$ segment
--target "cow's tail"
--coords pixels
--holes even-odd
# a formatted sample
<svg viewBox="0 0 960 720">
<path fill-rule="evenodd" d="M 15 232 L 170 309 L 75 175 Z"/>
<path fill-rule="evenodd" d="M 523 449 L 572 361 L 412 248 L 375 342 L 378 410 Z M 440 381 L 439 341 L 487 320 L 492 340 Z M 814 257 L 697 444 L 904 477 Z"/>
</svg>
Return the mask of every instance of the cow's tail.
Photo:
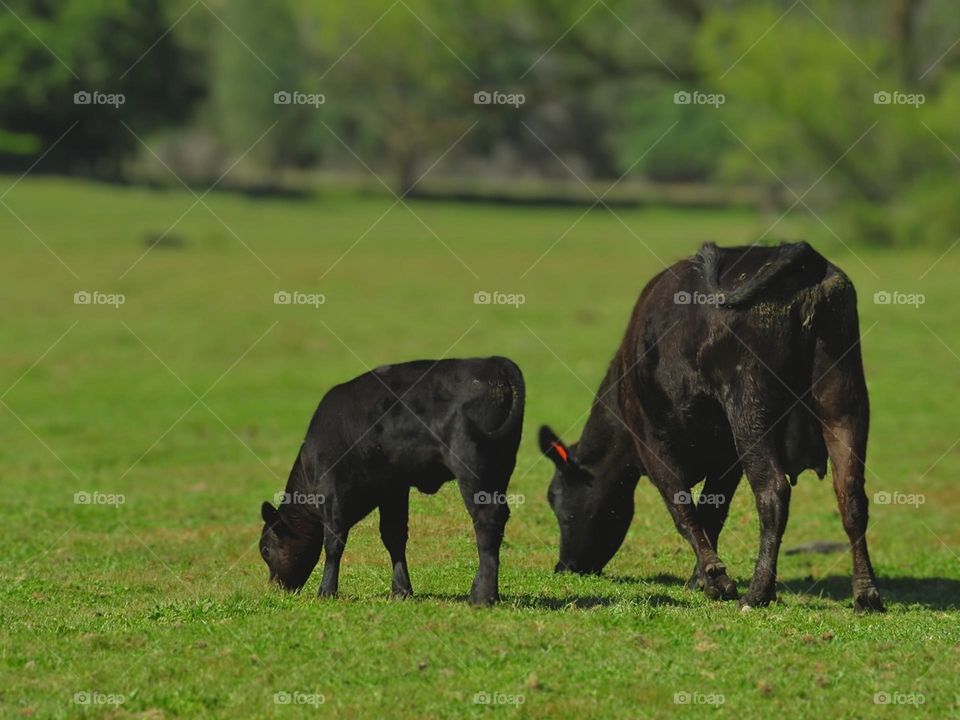
<svg viewBox="0 0 960 720">
<path fill-rule="evenodd" d="M 500 377 L 508 385 L 511 396 L 511 402 L 510 409 L 506 417 L 499 427 L 489 431 L 482 428 L 467 415 L 467 421 L 476 435 L 492 440 L 501 439 L 513 432 L 522 422 L 525 404 L 525 382 L 520 368 L 507 358 L 498 358 L 500 362 Z"/>
<path fill-rule="evenodd" d="M 806 242 L 802 241 L 797 243 L 782 244 L 775 258 L 761 268 L 733 290 L 722 290 L 720 283 L 720 277 L 722 270 L 722 252 L 715 243 L 707 243 L 698 251 L 697 256 L 702 269 L 703 276 L 711 292 L 722 296 L 723 300 L 719 304 L 723 307 L 734 308 L 750 303 L 764 290 L 804 260 L 818 253 Z"/>
</svg>

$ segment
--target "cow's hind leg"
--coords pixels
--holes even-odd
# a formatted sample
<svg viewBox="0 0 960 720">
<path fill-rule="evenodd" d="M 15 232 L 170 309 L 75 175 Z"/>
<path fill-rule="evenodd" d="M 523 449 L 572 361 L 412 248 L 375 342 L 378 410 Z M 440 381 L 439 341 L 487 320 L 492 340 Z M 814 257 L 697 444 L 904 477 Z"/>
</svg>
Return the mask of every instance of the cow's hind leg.
<svg viewBox="0 0 960 720">
<path fill-rule="evenodd" d="M 409 498 L 409 487 L 404 486 L 396 492 L 389 493 L 379 507 L 380 521 L 379 526 L 381 539 L 390 556 L 392 568 L 391 592 L 394 597 L 400 598 L 412 596 L 413 592 L 409 576 L 405 552 L 408 538 Z"/>
<path fill-rule="evenodd" d="M 717 599 L 732 599 L 736 597 L 736 586 L 726 573 L 726 567 L 720 559 L 702 523 L 696 508 L 691 502 L 689 489 L 693 486 L 695 479 L 681 464 L 672 460 L 665 448 L 642 445 L 640 449 L 644 466 L 663 499 L 679 532 L 687 539 L 697 558 L 695 572 L 704 582 L 698 584 L 708 596 Z"/>
<path fill-rule="evenodd" d="M 708 474 L 696 507 L 697 514 L 708 540 L 715 551 L 718 551 L 718 540 L 728 514 L 731 503 L 742 473 L 739 462 L 734 461 L 734 465 L 727 467 L 724 472 Z M 737 599 L 738 595 L 735 583 L 724 574 L 715 579 L 702 575 L 699 571 L 700 567 L 698 562 L 694 567 L 693 573 L 687 587 L 691 589 L 702 589 L 708 597 L 719 599 Z"/>
<path fill-rule="evenodd" d="M 741 439 L 738 444 L 744 448 L 743 466 L 755 496 L 760 525 L 760 544 L 754 572 L 748 592 L 741 600 L 741 605 L 745 607 L 765 606 L 776 599 L 776 584 L 778 555 L 788 518 L 791 487 L 783 470 L 774 445 L 762 438 L 758 440 L 749 435 Z"/>
<path fill-rule="evenodd" d="M 821 416 L 824 438 L 831 463 L 834 488 L 843 525 L 851 545 L 853 564 L 853 591 L 854 607 L 857 612 L 870 611 L 884 612 L 867 546 L 868 503 L 865 491 L 864 464 L 868 420 L 865 400 L 852 405 L 840 402 L 838 395 L 826 392 L 824 386 L 817 386 L 818 410 Z"/>
<path fill-rule="evenodd" d="M 507 481 L 492 483 L 480 483 L 476 481 L 459 479 L 458 485 L 465 504 L 473 522 L 479 557 L 479 568 L 472 585 L 469 599 L 471 604 L 477 606 L 487 606 L 499 601 L 498 583 L 499 569 L 499 553 L 505 527 L 509 514 L 505 493 Z"/>
</svg>

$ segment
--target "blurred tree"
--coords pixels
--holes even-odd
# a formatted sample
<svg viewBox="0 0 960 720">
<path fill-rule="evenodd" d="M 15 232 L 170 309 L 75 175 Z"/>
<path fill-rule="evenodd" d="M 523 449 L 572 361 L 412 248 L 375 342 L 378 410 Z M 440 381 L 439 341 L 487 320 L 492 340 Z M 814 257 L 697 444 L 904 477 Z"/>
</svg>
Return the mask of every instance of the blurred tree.
<svg viewBox="0 0 960 720">
<path fill-rule="evenodd" d="M 307 84 L 304 79 L 307 60 L 292 4 L 286 0 L 275 0 L 267 4 L 261 0 L 232 0 L 214 8 L 222 23 L 215 23 L 212 50 L 212 122 L 219 131 L 220 140 L 235 158 L 245 153 L 269 174 L 262 182 L 268 186 L 276 184 L 278 170 L 284 167 L 306 165 L 315 159 L 308 140 L 311 115 L 322 111 L 322 106 L 309 98 L 321 94 L 318 89 Z"/>
<path fill-rule="evenodd" d="M 140 0 L 136 3 L 114 0 L 7 0 L 8 9 L 0 13 L 0 129 L 0 152 L 8 155 L 47 149 L 76 122 L 48 159 L 48 167 L 85 170 L 100 175 L 118 176 L 122 158 L 138 146 L 136 139 L 121 126 L 121 119 L 139 134 L 186 120 L 203 91 L 203 64 L 171 35 L 157 42 L 168 30 L 172 21 L 163 10 L 161 0 Z M 115 105 L 77 104 L 74 93 L 124 94 L 124 103 Z"/>
</svg>

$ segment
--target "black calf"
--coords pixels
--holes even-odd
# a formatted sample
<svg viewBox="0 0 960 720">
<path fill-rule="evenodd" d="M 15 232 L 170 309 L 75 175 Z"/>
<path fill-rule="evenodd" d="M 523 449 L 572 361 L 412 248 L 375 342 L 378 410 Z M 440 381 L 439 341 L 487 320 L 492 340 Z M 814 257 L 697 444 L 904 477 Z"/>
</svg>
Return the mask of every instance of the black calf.
<svg viewBox="0 0 960 720">
<path fill-rule="evenodd" d="M 481 359 L 418 361 L 379 368 L 331 389 L 320 402 L 289 477 L 284 498 L 277 509 L 267 502 L 262 504 L 263 529 L 260 542 L 260 553 L 270 569 L 270 579 L 288 590 L 298 590 L 305 584 L 324 549 L 326 556 L 319 596 L 336 595 L 340 562 L 350 528 L 376 508 L 380 510 L 380 536 L 391 558 L 393 596 L 412 595 L 405 554 L 408 531 L 408 503 L 410 486 L 429 494 L 437 492 L 443 483 L 455 478 L 473 522 L 479 554 L 479 567 L 470 595 L 471 604 L 486 605 L 498 600 L 499 551 L 509 511 L 505 496 L 521 435 L 525 393 L 523 377 L 517 365 L 503 357 Z"/>
</svg>

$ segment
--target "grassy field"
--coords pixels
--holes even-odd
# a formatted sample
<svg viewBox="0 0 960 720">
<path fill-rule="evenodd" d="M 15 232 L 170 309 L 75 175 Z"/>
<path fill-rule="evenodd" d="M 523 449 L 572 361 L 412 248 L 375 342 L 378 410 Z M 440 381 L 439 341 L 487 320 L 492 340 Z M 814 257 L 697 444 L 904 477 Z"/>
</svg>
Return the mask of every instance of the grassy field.
<svg viewBox="0 0 960 720">
<path fill-rule="evenodd" d="M 638 292 L 656 271 L 710 239 L 729 244 L 753 241 L 769 224 L 746 211 L 592 210 L 514 208 L 415 202 L 408 209 L 386 197 L 257 200 L 214 192 L 199 203 L 187 192 L 116 188 L 54 179 L 27 179 L 4 196 L 0 345 L 0 523 L 0 714 L 5 717 L 464 717 L 499 712 L 525 717 L 763 717 L 945 716 L 959 713 L 960 530 L 958 524 L 960 332 L 956 322 L 959 252 L 847 250 L 835 240 L 817 244 L 857 283 L 873 413 L 868 491 L 922 495 L 922 504 L 871 503 L 870 543 L 889 613 L 858 618 L 851 610 L 849 553 L 780 555 L 780 604 L 745 615 L 684 588 L 693 560 L 648 480 L 637 487 L 637 514 L 624 546 L 601 577 L 554 576 L 559 531 L 544 497 L 552 466 L 536 452 L 536 428 L 545 421 L 573 441 Z M 281 490 L 312 411 L 327 387 L 383 363 L 444 355 L 509 355 L 525 369 L 528 393 L 524 438 L 510 492 L 518 493 L 502 554 L 501 606 L 475 611 L 464 602 L 476 566 L 472 529 L 453 483 L 431 497 L 413 494 L 409 554 L 414 600 L 389 601 L 389 561 L 370 516 L 349 537 L 337 601 L 316 600 L 317 574 L 297 597 L 269 589 L 258 552 L 259 504 Z M 795 490 L 785 548 L 816 540 L 844 541 L 831 484 L 806 473 Z M 743 485 L 719 547 L 742 592 L 751 574 L 759 531 L 752 496 Z M 923 306 L 874 304 L 877 291 L 923 292 Z M 520 307 L 473 304 L 477 291 L 523 293 Z M 274 293 L 323 293 L 320 307 L 274 304 Z M 76 292 L 123 294 L 123 305 L 75 304 Z M 76 502 L 75 493 L 97 493 L 94 503 Z M 160 245 L 146 251 L 182 215 Z"/>
</svg>

